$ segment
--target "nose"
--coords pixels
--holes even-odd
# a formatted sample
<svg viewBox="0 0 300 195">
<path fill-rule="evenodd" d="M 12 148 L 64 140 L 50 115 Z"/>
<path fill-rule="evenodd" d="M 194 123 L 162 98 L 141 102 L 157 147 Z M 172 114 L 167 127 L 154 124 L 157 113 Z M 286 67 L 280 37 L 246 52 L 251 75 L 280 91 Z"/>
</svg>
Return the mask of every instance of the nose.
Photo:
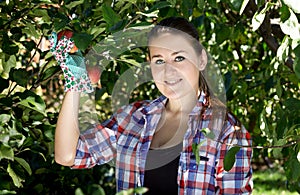
<svg viewBox="0 0 300 195">
<path fill-rule="evenodd" d="M 177 71 L 175 67 L 171 64 L 170 63 L 166 63 L 165 66 L 165 70 L 164 68 L 165 72 L 165 75 L 174 75 Z"/>
</svg>

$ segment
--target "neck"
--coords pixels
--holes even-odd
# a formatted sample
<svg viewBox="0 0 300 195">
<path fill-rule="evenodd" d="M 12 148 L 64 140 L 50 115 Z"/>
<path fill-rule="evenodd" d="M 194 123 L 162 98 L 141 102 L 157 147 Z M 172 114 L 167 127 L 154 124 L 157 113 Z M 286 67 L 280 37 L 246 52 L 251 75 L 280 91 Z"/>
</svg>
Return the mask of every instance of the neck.
<svg viewBox="0 0 300 195">
<path fill-rule="evenodd" d="M 189 94 L 182 98 L 178 99 L 169 99 L 168 103 L 166 107 L 166 111 L 169 112 L 176 114 L 180 113 L 185 114 L 189 114 L 195 106 L 198 100 L 198 95 L 196 94 Z"/>
</svg>

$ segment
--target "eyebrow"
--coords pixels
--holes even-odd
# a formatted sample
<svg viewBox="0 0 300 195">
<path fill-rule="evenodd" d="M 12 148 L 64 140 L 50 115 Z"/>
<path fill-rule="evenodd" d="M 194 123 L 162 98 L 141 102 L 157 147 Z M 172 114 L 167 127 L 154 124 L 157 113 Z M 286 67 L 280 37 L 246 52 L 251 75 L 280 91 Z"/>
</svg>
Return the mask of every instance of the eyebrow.
<svg viewBox="0 0 300 195">
<path fill-rule="evenodd" d="M 176 51 L 171 54 L 171 56 L 178 55 L 176 54 L 182 53 L 186 53 L 186 51 L 182 50 L 178 50 L 180 51 Z M 154 55 L 150 58 L 154 59 L 152 58 L 159 58 L 163 56 L 160 54 L 156 54 L 158 55 Z"/>
</svg>

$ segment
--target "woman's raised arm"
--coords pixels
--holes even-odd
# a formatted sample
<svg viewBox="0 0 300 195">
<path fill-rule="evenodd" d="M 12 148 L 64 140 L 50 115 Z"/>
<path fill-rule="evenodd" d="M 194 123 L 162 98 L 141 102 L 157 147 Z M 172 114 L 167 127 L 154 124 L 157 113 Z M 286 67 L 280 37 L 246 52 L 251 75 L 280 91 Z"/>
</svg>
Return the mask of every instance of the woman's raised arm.
<svg viewBox="0 0 300 195">
<path fill-rule="evenodd" d="M 71 37 L 70 33 L 63 33 L 67 31 L 63 31 L 57 34 L 53 32 L 50 37 L 50 50 L 63 71 L 64 76 L 65 80 L 65 88 L 66 94 L 64 98 L 60 113 L 58 118 L 55 135 L 55 161 L 60 164 L 67 166 L 73 166 L 74 160 L 76 153 L 76 148 L 79 136 L 79 126 L 78 119 L 79 105 L 80 93 L 82 92 L 89 93 L 93 91 L 93 88 L 89 79 L 86 68 L 83 55 L 78 49 L 72 50 L 72 49 L 76 48 L 74 42 Z"/>
<path fill-rule="evenodd" d="M 76 148 L 80 132 L 79 129 L 78 117 L 79 107 L 80 92 L 67 92 L 64 98 L 62 106 L 59 115 L 56 127 L 55 136 L 55 161 L 59 164 L 67 166 L 71 166 L 73 165 L 76 152 Z"/>
</svg>

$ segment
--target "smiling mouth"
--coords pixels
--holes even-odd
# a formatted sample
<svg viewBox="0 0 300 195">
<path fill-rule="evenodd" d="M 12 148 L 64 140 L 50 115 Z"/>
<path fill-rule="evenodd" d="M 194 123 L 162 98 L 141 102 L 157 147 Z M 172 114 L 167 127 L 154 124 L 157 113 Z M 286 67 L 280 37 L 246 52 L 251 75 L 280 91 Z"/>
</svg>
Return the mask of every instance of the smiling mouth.
<svg viewBox="0 0 300 195">
<path fill-rule="evenodd" d="M 182 81 L 182 79 L 177 79 L 175 80 L 171 80 L 165 81 L 164 80 L 165 84 L 170 85 L 175 85 Z"/>
</svg>

